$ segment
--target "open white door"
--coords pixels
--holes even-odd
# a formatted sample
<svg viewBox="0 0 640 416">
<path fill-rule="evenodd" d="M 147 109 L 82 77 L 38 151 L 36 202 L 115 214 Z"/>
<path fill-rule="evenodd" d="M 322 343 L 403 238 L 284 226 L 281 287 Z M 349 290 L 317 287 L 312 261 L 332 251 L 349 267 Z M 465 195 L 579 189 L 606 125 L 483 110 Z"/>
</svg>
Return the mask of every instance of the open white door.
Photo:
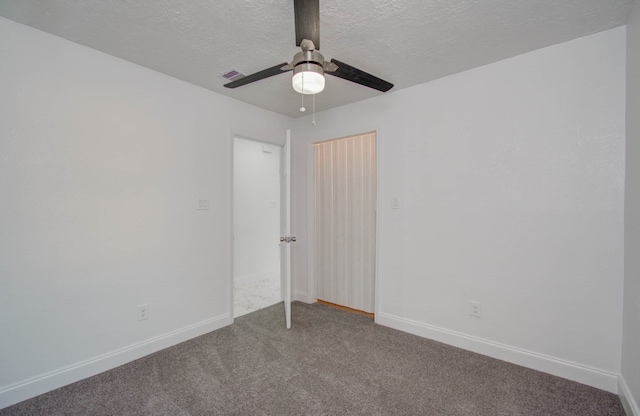
<svg viewBox="0 0 640 416">
<path fill-rule="evenodd" d="M 286 140 L 282 153 L 281 196 L 282 201 L 281 206 L 281 236 L 280 240 L 281 276 L 281 282 L 285 313 L 285 321 L 287 330 L 291 328 L 291 243 L 296 241 L 296 237 L 291 237 L 290 222 L 290 131 L 287 129 Z"/>
</svg>

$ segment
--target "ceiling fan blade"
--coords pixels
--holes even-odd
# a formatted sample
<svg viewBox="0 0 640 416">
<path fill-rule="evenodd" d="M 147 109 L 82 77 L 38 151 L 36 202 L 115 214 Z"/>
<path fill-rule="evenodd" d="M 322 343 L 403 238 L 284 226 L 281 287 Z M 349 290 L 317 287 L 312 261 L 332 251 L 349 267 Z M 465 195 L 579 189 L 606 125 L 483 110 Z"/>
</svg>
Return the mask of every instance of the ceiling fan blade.
<svg viewBox="0 0 640 416">
<path fill-rule="evenodd" d="M 316 50 L 320 50 L 320 42 L 319 38 L 320 34 L 319 22 L 320 18 L 319 7 L 319 0 L 294 0 L 295 33 L 296 35 L 296 46 L 300 46 L 302 40 L 307 39 L 312 41 Z"/>
<path fill-rule="evenodd" d="M 390 90 L 394 85 L 388 82 L 363 71 L 332 58 L 331 62 L 337 65 L 338 69 L 333 72 L 325 72 L 325 73 L 362 85 L 384 92 Z"/>
<path fill-rule="evenodd" d="M 276 75 L 286 72 L 290 71 L 292 69 L 282 69 L 289 63 L 285 62 L 249 75 L 231 82 L 224 84 L 224 87 L 231 88 L 235 88 L 257 81 Z"/>
</svg>

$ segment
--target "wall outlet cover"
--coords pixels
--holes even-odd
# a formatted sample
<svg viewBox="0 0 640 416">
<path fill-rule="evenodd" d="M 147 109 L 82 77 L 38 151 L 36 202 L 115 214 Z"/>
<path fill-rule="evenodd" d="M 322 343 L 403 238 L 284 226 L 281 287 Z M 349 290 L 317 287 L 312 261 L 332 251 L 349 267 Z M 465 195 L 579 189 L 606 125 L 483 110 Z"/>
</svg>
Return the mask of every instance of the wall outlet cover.
<svg viewBox="0 0 640 416">
<path fill-rule="evenodd" d="M 137 320 L 140 321 L 145 320 L 149 318 L 149 304 L 142 304 L 137 306 Z"/>
<path fill-rule="evenodd" d="M 469 310 L 470 316 L 472 316 L 480 319 L 482 310 L 481 309 L 481 303 L 473 301 L 471 301 L 470 304 L 470 312 Z"/>
</svg>

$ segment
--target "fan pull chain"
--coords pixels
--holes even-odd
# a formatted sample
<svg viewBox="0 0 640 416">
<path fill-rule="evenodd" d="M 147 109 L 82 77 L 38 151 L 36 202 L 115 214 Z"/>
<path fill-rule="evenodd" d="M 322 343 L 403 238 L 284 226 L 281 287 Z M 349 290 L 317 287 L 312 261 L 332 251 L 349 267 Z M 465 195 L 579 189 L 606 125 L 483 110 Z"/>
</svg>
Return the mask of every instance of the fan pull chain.
<svg viewBox="0 0 640 416">
<path fill-rule="evenodd" d="M 313 94 L 312 97 L 312 114 L 313 112 L 312 125 L 314 126 L 316 125 L 315 116 L 315 95 L 317 94 Z"/>
<path fill-rule="evenodd" d="M 300 112 L 305 112 L 306 110 L 306 109 L 304 105 L 304 94 L 300 94 L 301 96 L 301 103 Z"/>
</svg>

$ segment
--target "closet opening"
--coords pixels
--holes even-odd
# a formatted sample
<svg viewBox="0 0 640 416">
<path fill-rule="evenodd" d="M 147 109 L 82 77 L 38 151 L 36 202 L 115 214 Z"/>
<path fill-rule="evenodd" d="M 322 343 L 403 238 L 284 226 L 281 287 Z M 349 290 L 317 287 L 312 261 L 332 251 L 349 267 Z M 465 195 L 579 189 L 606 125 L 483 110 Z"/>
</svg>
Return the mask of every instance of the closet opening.
<svg viewBox="0 0 640 416">
<path fill-rule="evenodd" d="M 314 263 L 315 299 L 370 314 L 374 314 L 375 304 L 376 225 L 377 177 L 376 153 L 376 132 L 343 138 L 313 144 L 314 176 Z"/>
</svg>

